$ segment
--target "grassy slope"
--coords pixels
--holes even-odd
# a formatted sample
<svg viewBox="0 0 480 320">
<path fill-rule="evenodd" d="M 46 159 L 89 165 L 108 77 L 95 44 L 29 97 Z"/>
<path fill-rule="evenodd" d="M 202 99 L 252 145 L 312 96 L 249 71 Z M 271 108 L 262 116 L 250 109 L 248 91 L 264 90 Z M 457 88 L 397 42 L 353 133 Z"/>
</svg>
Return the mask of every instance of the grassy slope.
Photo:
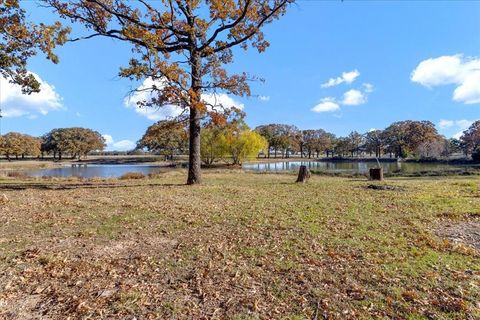
<svg viewBox="0 0 480 320">
<path fill-rule="evenodd" d="M 99 316 L 122 319 L 129 315 L 145 318 L 309 319 L 326 317 L 335 319 L 404 318 L 466 319 L 480 317 L 480 256 L 472 248 L 443 240 L 435 235 L 435 230 L 444 224 L 478 217 L 480 213 L 480 177 L 468 177 L 405 179 L 389 179 L 387 184 L 405 187 L 403 191 L 382 191 L 366 189 L 367 180 L 314 176 L 307 185 L 294 184 L 295 177 L 287 174 L 271 175 L 213 171 L 205 174 L 205 185 L 191 187 L 180 185 L 185 179 L 183 173 L 168 173 L 155 179 L 129 181 L 130 187 L 93 189 L 2 191 L 10 200 L 0 208 L 0 318 L 50 317 L 54 318 Z M 141 186 L 146 183 L 160 184 L 156 186 Z"/>
</svg>

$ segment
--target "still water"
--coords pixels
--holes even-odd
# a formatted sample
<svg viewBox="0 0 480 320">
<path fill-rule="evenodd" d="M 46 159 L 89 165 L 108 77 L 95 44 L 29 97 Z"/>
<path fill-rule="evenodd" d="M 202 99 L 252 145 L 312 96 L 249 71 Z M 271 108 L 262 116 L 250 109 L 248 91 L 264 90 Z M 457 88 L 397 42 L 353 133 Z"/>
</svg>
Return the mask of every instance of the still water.
<svg viewBox="0 0 480 320">
<path fill-rule="evenodd" d="M 151 173 L 156 173 L 162 170 L 169 170 L 169 168 L 152 165 L 139 164 L 117 165 L 91 165 L 84 166 L 68 166 L 57 168 L 46 169 L 27 171 L 27 175 L 34 176 L 78 177 L 85 178 L 91 178 L 95 177 L 106 178 L 110 178 L 119 177 L 128 172 L 139 172 L 147 175 Z M 262 163 L 249 163 L 243 165 L 243 169 L 249 171 L 269 172 L 288 171 L 298 170 L 300 165 L 306 165 L 312 170 L 316 171 L 357 173 L 367 173 L 370 168 L 378 166 L 376 162 L 353 162 L 345 161 L 341 162 L 315 161 L 278 161 L 280 162 Z M 385 172 L 414 172 L 452 169 L 462 167 L 445 164 L 431 163 L 419 163 L 385 162 L 381 164 Z"/>
<path fill-rule="evenodd" d="M 25 173 L 30 176 L 68 177 L 72 177 L 91 178 L 95 177 L 106 178 L 110 178 L 119 177 L 128 172 L 138 172 L 147 175 L 151 173 L 155 173 L 168 168 L 151 165 L 131 164 L 133 165 L 98 165 L 76 166 L 72 166 L 28 171 Z"/>
<path fill-rule="evenodd" d="M 247 170 L 267 172 L 288 171 L 297 170 L 302 165 L 306 165 L 309 169 L 317 171 L 334 172 L 361 173 L 367 173 L 369 169 L 379 166 L 376 162 L 330 161 L 293 161 L 289 162 L 283 161 L 282 162 L 260 163 L 251 163 L 243 165 L 243 169 Z M 432 163 L 413 163 L 391 162 L 383 162 L 379 164 L 383 167 L 384 172 L 418 172 L 423 171 L 446 170 L 461 167 L 446 164 Z"/>
</svg>

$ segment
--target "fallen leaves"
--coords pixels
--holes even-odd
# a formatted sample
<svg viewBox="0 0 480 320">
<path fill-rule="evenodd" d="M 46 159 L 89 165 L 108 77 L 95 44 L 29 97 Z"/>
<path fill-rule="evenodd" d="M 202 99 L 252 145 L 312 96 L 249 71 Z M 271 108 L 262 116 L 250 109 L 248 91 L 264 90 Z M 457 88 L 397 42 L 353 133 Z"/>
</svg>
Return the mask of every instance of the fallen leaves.
<svg viewBox="0 0 480 320">
<path fill-rule="evenodd" d="M 0 214 L 0 317 L 19 319 L 31 317 L 72 318 L 148 319 L 165 318 L 192 319 L 249 317 L 262 319 L 305 318 L 315 319 L 406 318 L 412 314 L 439 319 L 453 313 L 460 318 L 466 314 L 479 315 L 479 257 L 474 248 L 465 249 L 437 237 L 431 231 L 441 218 L 437 213 L 453 211 L 442 186 L 433 180 L 399 180 L 391 183 L 403 187 L 403 191 L 380 192 L 363 188 L 368 182 L 313 176 L 307 188 L 295 186 L 288 175 L 235 174 L 215 171 L 205 173 L 205 185 L 192 188 L 176 184 L 184 180 L 182 175 L 163 176 L 150 185 L 121 186 L 121 181 L 115 188 L 41 189 L 5 191 L 10 199 Z M 455 202 L 457 211 L 473 213 L 479 202 L 468 202 Z M 20 301 L 27 301 L 19 313 L 13 307 Z M 449 192 L 459 186 L 447 179 Z"/>
</svg>

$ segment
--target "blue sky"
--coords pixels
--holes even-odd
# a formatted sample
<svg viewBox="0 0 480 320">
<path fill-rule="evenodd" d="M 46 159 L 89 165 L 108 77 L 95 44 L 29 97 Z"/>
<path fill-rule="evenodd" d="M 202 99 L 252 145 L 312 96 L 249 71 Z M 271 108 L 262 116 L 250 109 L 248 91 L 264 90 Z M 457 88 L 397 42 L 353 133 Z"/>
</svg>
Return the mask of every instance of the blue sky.
<svg viewBox="0 0 480 320">
<path fill-rule="evenodd" d="M 265 83 L 255 83 L 251 86 L 255 95 L 249 98 L 230 97 L 247 112 L 247 124 L 253 127 L 268 123 L 284 123 L 297 125 L 300 129 L 321 128 L 339 135 L 345 135 L 354 130 L 365 132 L 372 128 L 382 128 L 395 121 L 410 119 L 417 120 L 429 120 L 435 123 L 442 134 L 451 137 L 467 127 L 471 122 L 480 118 L 480 1 L 298 1 L 282 19 L 266 27 L 266 36 L 272 45 L 264 54 L 253 51 L 236 50 L 235 63 L 227 68 L 232 71 L 245 71 L 265 79 Z M 91 128 L 109 136 L 109 149 L 125 149 L 138 140 L 159 115 L 140 113 L 126 106 L 124 101 L 129 91 L 140 85 L 117 77 L 119 67 L 126 64 L 130 56 L 130 46 L 109 39 L 100 38 L 65 45 L 58 50 L 60 64 L 54 65 L 40 56 L 31 60 L 28 68 L 44 81 L 46 90 L 38 97 L 20 97 L 16 89 L 2 81 L 0 97 L 5 116 L 2 120 L 2 132 L 17 131 L 39 136 L 56 127 L 82 126 Z M 47 9 L 38 8 L 33 1 L 24 1 L 32 20 L 50 22 L 53 18 Z"/>
</svg>

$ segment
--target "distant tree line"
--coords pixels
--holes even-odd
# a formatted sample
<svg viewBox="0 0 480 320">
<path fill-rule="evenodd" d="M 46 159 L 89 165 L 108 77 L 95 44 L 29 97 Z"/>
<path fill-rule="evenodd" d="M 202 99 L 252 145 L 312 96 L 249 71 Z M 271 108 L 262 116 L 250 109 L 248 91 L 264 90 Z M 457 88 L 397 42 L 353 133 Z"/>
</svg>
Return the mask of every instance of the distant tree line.
<svg viewBox="0 0 480 320">
<path fill-rule="evenodd" d="M 288 158 L 292 155 L 299 155 L 305 158 L 319 157 L 323 155 L 327 157 L 360 157 L 365 156 L 428 159 L 435 159 L 461 153 L 480 162 L 480 120 L 475 122 L 457 139 L 452 138 L 448 139 L 438 133 L 433 123 L 426 121 L 416 121 L 408 120 L 393 123 L 383 130 L 374 130 L 364 133 L 354 131 L 344 137 L 338 137 L 322 129 L 310 130 L 300 130 L 296 126 L 283 124 L 271 124 L 258 126 L 253 130 L 248 127 L 244 120 L 245 114 L 236 108 L 219 117 L 212 116 L 202 123 L 201 158 L 204 164 L 210 165 L 220 160 L 240 164 L 247 159 L 259 156 Z M 97 153 L 105 149 L 105 140 L 98 132 L 84 128 L 57 128 L 40 137 L 13 132 L 0 136 L 0 154 L 7 158 L 42 157 L 48 154 L 60 160 L 64 157 L 79 158 L 93 152 Z M 162 120 L 149 127 L 137 144 L 136 151 L 141 153 L 145 150 L 171 159 L 176 155 L 188 153 L 188 130 L 184 123 L 173 120 Z"/>
<path fill-rule="evenodd" d="M 41 137 L 35 137 L 28 135 L 15 132 L 8 133 L 0 137 L 0 154 L 2 154 L 10 161 L 12 157 L 19 158 L 25 158 L 25 156 L 34 157 L 42 157 L 46 155 L 52 155 L 54 159 L 62 160 L 62 157 L 69 156 L 72 158 L 79 158 L 93 151 L 99 151 L 105 149 L 105 141 L 101 134 L 90 129 L 76 127 L 74 128 L 62 128 L 54 129 Z"/>
<path fill-rule="evenodd" d="M 293 155 L 299 155 L 306 158 L 319 157 L 323 155 L 327 157 L 358 157 L 367 156 L 401 158 L 434 159 L 446 157 L 459 153 L 478 159 L 480 155 L 480 121 L 473 123 L 470 128 L 464 131 L 460 139 L 448 139 L 439 134 L 432 122 L 407 120 L 393 123 L 383 130 L 374 130 L 364 133 L 354 131 L 344 137 L 339 137 L 322 129 L 310 130 L 300 130 L 296 126 L 283 124 L 273 124 L 261 125 L 252 130 L 243 121 L 244 114 L 237 110 L 229 114 L 224 122 L 216 123 L 214 119 L 202 124 L 203 136 L 201 141 L 202 147 L 202 161 L 206 164 L 211 164 L 220 160 L 231 159 L 232 163 L 238 164 L 247 158 L 258 155 L 258 151 L 267 158 L 274 157 L 288 158 Z M 172 121 L 160 121 L 149 128 L 138 144 L 138 148 L 168 155 L 181 154 L 188 150 L 188 134 L 183 124 Z"/>
<path fill-rule="evenodd" d="M 467 156 L 472 155 L 476 160 L 480 152 L 480 120 L 473 123 L 470 128 L 464 131 L 460 139 L 448 139 L 438 133 L 433 123 L 428 121 L 417 121 L 407 120 L 393 123 L 383 130 L 374 130 L 364 133 L 354 131 L 344 137 L 338 137 L 322 129 L 310 130 L 299 130 L 296 126 L 281 124 L 271 124 L 259 126 L 254 130 L 266 138 L 268 145 L 266 157 L 278 157 L 288 158 L 292 154 L 298 154 L 302 157 L 319 157 L 321 153 L 328 157 L 359 157 L 364 156 L 431 159 L 449 156 L 461 152 Z"/>
</svg>

